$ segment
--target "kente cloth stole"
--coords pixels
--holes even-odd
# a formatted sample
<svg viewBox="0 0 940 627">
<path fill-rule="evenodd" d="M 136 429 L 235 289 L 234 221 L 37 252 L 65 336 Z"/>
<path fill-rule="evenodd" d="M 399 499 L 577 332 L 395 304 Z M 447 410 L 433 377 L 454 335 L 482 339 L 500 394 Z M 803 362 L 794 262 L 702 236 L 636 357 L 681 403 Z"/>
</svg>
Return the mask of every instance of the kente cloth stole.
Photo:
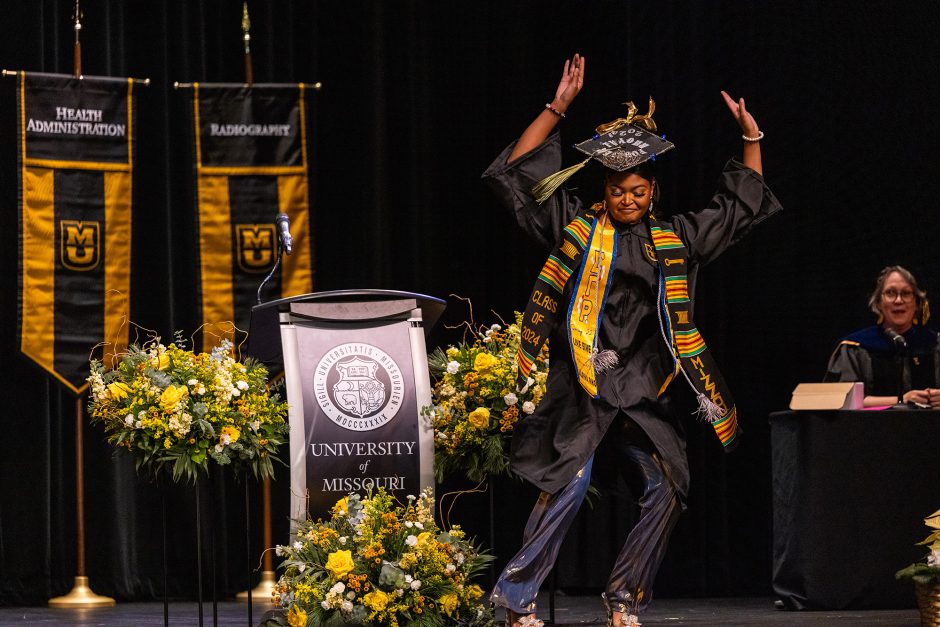
<svg viewBox="0 0 940 627">
<path fill-rule="evenodd" d="M 580 267 L 584 252 L 589 242 L 593 242 L 598 220 L 596 206 L 581 211 L 563 230 L 561 240 L 544 264 L 537 278 L 523 316 L 519 349 L 517 355 L 517 390 L 527 389 L 533 363 L 545 345 L 559 311 L 564 290 L 571 275 Z M 593 343 L 593 336 L 585 323 L 578 333 L 578 342 L 586 342 L 588 336 Z M 616 237 L 610 237 L 614 227 L 605 220 L 611 233 L 602 228 L 601 234 L 608 233 L 604 241 L 609 245 L 615 245 Z M 600 307 L 595 309 L 593 319 L 594 326 L 599 324 Z M 583 377 L 579 374 L 579 380 L 594 379 L 593 365 L 591 375 Z M 576 298 L 572 298 L 572 302 L 567 309 L 570 319 L 572 307 Z M 587 389 L 592 396 L 596 395 L 596 383 L 593 390 Z M 612 250 L 606 261 L 611 264 L 613 257 Z M 598 269 L 597 273 L 604 272 L 606 278 L 609 272 Z M 587 316 L 587 322 L 591 321 L 591 316 Z M 583 279 L 583 268 L 580 275 Z M 603 290 L 606 295 L 606 285 Z"/>
<path fill-rule="evenodd" d="M 709 350 L 691 318 L 691 303 L 688 287 L 688 250 L 675 232 L 651 217 L 650 229 L 659 269 L 659 283 L 658 308 L 661 330 L 673 356 L 674 372 L 666 381 L 659 393 L 664 391 L 675 374 L 681 373 L 696 393 L 699 406 L 699 415 L 711 423 L 720 441 L 727 451 L 734 447 L 739 433 L 734 400 Z"/>
</svg>

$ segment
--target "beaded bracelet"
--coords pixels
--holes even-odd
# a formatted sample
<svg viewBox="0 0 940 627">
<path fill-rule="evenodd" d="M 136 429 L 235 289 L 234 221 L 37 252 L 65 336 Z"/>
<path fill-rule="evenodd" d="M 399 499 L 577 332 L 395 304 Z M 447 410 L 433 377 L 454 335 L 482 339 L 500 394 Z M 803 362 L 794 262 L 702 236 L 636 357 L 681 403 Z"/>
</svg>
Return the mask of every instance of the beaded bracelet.
<svg viewBox="0 0 940 627">
<path fill-rule="evenodd" d="M 746 135 L 742 134 L 742 139 L 746 142 L 755 143 L 759 141 L 764 138 L 764 133 L 760 130 L 757 137 L 749 137 Z"/>
<path fill-rule="evenodd" d="M 557 116 L 561 118 L 565 118 L 566 116 L 564 112 L 559 111 L 553 107 L 551 103 L 545 103 L 545 109 L 551 112 Z"/>
</svg>

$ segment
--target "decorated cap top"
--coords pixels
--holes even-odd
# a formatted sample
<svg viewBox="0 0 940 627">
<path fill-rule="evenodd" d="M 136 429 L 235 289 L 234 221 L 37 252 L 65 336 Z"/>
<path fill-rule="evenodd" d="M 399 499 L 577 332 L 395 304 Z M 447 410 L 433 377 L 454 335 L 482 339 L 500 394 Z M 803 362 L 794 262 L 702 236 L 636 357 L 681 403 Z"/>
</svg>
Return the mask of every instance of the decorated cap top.
<svg viewBox="0 0 940 627">
<path fill-rule="evenodd" d="M 540 203 L 544 202 L 569 178 L 588 163 L 591 159 L 595 159 L 609 169 L 621 172 L 632 168 L 674 148 L 674 144 L 655 134 L 657 127 L 652 117 L 655 107 L 655 101 L 650 97 L 648 112 L 644 115 L 638 115 L 638 111 L 633 102 L 624 103 L 628 110 L 627 116 L 601 125 L 595 129 L 598 134 L 574 146 L 588 157 L 582 162 L 550 175 L 538 183 L 533 189 L 536 201 Z"/>
</svg>

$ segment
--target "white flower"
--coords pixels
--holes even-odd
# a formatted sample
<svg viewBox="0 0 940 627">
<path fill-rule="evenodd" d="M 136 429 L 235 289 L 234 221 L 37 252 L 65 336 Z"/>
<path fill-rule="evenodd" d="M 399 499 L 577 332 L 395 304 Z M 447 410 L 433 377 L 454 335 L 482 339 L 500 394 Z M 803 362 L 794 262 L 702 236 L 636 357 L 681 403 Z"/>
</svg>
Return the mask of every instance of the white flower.
<svg viewBox="0 0 940 627">
<path fill-rule="evenodd" d="M 527 380 L 526 386 L 528 387 L 533 385 L 535 382 L 535 381 L 532 377 L 528 377 Z"/>
<path fill-rule="evenodd" d="M 306 564 L 302 563 L 298 565 L 298 570 L 301 574 L 302 573 L 306 570 Z"/>
<path fill-rule="evenodd" d="M 411 584 L 410 583 L 412 582 L 413 578 L 411 575 L 406 574 L 404 578 L 405 583 Z"/>
<path fill-rule="evenodd" d="M 404 525 L 408 528 L 412 528 L 414 525 L 414 523 L 410 521 L 406 521 Z"/>
<path fill-rule="evenodd" d="M 460 366 L 459 362 L 455 361 L 450 361 L 447 365 L 446 369 L 449 374 L 456 374 L 460 370 Z"/>
<path fill-rule="evenodd" d="M 260 420 L 256 420 L 251 422 L 250 421 L 249 425 L 254 432 L 257 432 L 260 427 Z"/>
<path fill-rule="evenodd" d="M 351 613 L 353 609 L 353 604 L 351 601 L 347 600 L 343 601 L 340 608 L 343 613 Z"/>
<path fill-rule="evenodd" d="M 146 417 L 147 416 L 147 412 L 144 410 L 138 412 L 137 418 L 142 419 Z"/>
<path fill-rule="evenodd" d="M 293 544 L 293 548 L 296 550 L 298 550 L 302 549 L 303 545 L 303 543 L 299 541 L 295 541 Z"/>
<path fill-rule="evenodd" d="M 195 392 L 198 395 L 203 395 L 206 393 L 206 389 L 204 386 L 200 384 L 198 388 Z"/>
<path fill-rule="evenodd" d="M 199 382 L 195 379 L 191 379 L 187 381 L 187 385 L 190 386 L 197 386 Z"/>
<path fill-rule="evenodd" d="M 522 409 L 525 414 L 532 414 L 535 410 L 535 404 L 530 401 L 527 401 L 523 403 Z"/>
<path fill-rule="evenodd" d="M 410 586 L 412 590 L 416 590 L 420 589 L 421 585 L 422 585 L 420 580 L 414 580 L 410 582 Z"/>
<path fill-rule="evenodd" d="M 401 598 L 403 595 L 404 597 L 404 590 L 402 589 L 396 589 L 395 592 L 396 597 Z"/>
<path fill-rule="evenodd" d="M 498 324 L 493 324 L 492 326 L 491 324 L 490 330 L 495 332 L 500 330 L 503 328 Z"/>
<path fill-rule="evenodd" d="M 342 582 L 338 582 L 329 590 L 337 595 L 341 595 L 345 590 L 345 586 Z"/>
<path fill-rule="evenodd" d="M 245 381 L 244 380 L 241 380 L 237 381 L 236 386 L 238 389 L 243 391 L 248 389 L 249 388 L 249 384 Z"/>
<path fill-rule="evenodd" d="M 237 397 L 241 394 L 240 390 L 236 388 L 232 388 L 231 390 L 231 394 L 233 397 Z"/>
<path fill-rule="evenodd" d="M 458 564 L 463 564 L 465 560 L 465 557 L 463 553 L 457 553 L 455 556 L 455 560 L 456 560 Z"/>
<path fill-rule="evenodd" d="M 351 590 L 346 593 L 346 598 L 350 600 L 354 599 L 355 597 L 355 592 Z"/>
<path fill-rule="evenodd" d="M 134 421 L 134 417 L 133 414 L 128 414 L 125 418 L 125 424 L 129 426 L 133 425 Z"/>
<path fill-rule="evenodd" d="M 503 397 L 503 399 L 507 406 L 515 405 L 518 401 L 518 397 L 514 393 L 510 392 Z"/>
<path fill-rule="evenodd" d="M 222 434 L 220 438 L 220 443 L 224 445 L 229 445 L 231 442 L 231 436 L 228 434 Z"/>
<path fill-rule="evenodd" d="M 217 453 L 221 453 L 223 450 L 223 446 L 220 444 L 216 444 L 214 448 Z"/>
<path fill-rule="evenodd" d="M 326 600 L 321 601 L 321 605 L 325 610 L 329 610 L 331 606 L 330 607 L 330 603 Z"/>
<path fill-rule="evenodd" d="M 417 545 L 417 537 L 413 535 L 409 535 L 406 539 L 406 545 L 411 546 L 413 546 L 412 547 Z"/>
<path fill-rule="evenodd" d="M 134 427 L 139 430 L 142 426 L 142 422 L 138 420 L 134 423 Z"/>
<path fill-rule="evenodd" d="M 456 567 L 453 563 L 448 563 L 445 568 L 445 569 L 448 573 L 452 573 L 456 571 Z"/>
<path fill-rule="evenodd" d="M 424 527 L 422 523 L 417 521 L 414 524 L 417 529 L 422 530 L 424 529 Z"/>
<path fill-rule="evenodd" d="M 339 538 L 339 541 L 341 545 L 345 545 L 348 539 L 347 536 L 343 536 Z"/>
<path fill-rule="evenodd" d="M 277 545 L 275 548 L 275 556 L 279 556 L 283 555 L 284 547 L 281 545 Z"/>
<path fill-rule="evenodd" d="M 406 496 L 407 500 L 411 501 L 416 499 L 415 495 L 410 494 Z"/>
<path fill-rule="evenodd" d="M 933 549 L 927 558 L 927 565 L 934 567 L 940 567 L 940 549 Z"/>
</svg>

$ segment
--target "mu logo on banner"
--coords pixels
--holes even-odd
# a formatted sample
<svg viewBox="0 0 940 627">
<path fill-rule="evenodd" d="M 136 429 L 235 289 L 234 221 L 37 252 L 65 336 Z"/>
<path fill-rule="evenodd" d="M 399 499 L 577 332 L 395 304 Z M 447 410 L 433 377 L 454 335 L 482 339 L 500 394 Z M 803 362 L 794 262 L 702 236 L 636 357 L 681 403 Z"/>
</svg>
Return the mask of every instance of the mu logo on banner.
<svg viewBox="0 0 940 627">
<path fill-rule="evenodd" d="M 18 93 L 18 119 L 20 196 L 19 217 L 20 288 L 18 318 L 21 351 L 76 394 L 86 389 L 90 354 L 109 364 L 113 356 L 125 350 L 128 337 L 127 319 L 130 290 L 134 113 L 133 80 L 86 76 L 79 79 L 70 76 L 21 72 Z"/>
<path fill-rule="evenodd" d="M 247 273 L 263 273 L 270 270 L 275 260 L 276 252 L 275 240 L 276 234 L 273 224 L 235 224 L 235 231 L 236 246 L 238 253 L 238 266 Z"/>
<path fill-rule="evenodd" d="M 91 271 L 98 266 L 100 259 L 100 225 L 97 221 L 60 220 L 60 259 L 63 267 L 76 271 Z"/>
</svg>

